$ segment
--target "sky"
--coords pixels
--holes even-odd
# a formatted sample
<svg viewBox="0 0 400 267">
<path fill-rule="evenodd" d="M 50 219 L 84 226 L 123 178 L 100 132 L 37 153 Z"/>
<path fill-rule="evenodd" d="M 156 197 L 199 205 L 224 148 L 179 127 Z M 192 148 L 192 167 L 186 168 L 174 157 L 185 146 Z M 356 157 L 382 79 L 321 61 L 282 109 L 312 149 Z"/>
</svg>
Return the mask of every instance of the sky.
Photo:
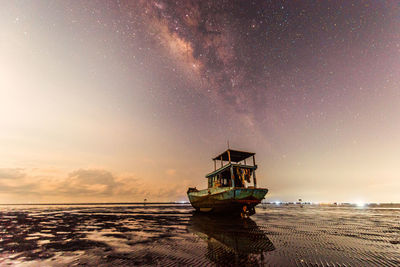
<svg viewBox="0 0 400 267">
<path fill-rule="evenodd" d="M 122 202 L 149 201 L 186 201 L 187 187 L 206 188 L 208 183 L 204 175 L 213 170 L 212 158 L 227 148 L 228 140 L 232 149 L 256 152 L 258 186 L 268 188 L 267 201 L 295 201 L 300 198 L 311 202 L 400 202 L 400 49 L 400 5 L 398 1 L 251 1 L 203 0 L 172 1 L 162 0 L 110 1 L 40 1 L 1 1 L 0 6 L 0 203 Z"/>
</svg>

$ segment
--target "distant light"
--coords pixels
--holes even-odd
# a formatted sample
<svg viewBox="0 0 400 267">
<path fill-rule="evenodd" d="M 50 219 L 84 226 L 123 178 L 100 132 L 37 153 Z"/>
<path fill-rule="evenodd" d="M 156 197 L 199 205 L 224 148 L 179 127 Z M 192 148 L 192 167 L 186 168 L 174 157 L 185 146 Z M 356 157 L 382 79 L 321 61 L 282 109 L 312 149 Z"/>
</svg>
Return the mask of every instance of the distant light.
<svg viewBox="0 0 400 267">
<path fill-rule="evenodd" d="M 279 201 L 275 201 L 276 206 L 277 205 L 280 205 L 282 203 Z"/>
<path fill-rule="evenodd" d="M 367 204 L 364 202 L 360 201 L 355 203 L 357 207 L 363 207 Z"/>
</svg>

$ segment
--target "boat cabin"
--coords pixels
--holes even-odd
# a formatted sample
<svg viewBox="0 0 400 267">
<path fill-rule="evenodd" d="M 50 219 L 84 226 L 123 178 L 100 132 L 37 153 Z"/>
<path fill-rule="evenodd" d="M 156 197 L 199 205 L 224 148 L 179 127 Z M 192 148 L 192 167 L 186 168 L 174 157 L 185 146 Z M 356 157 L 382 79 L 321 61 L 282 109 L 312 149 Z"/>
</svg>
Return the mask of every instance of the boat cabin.
<svg viewBox="0 0 400 267">
<path fill-rule="evenodd" d="M 214 165 L 214 171 L 206 175 L 206 178 L 208 178 L 208 188 L 225 187 L 252 188 L 256 188 L 256 178 L 255 171 L 257 168 L 255 161 L 255 153 L 233 150 L 229 149 L 214 158 L 213 157 Z M 252 164 L 247 160 L 252 156 Z M 251 178 L 253 181 L 253 186 L 251 186 Z M 217 170 L 217 164 L 219 168 Z"/>
</svg>

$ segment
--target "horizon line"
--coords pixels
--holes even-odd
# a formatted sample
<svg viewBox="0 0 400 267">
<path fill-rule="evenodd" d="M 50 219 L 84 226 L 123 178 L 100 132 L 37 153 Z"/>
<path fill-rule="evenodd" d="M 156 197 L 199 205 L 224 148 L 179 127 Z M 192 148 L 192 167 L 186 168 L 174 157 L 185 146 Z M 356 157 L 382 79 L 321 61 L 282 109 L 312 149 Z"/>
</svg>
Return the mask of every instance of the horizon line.
<svg viewBox="0 0 400 267">
<path fill-rule="evenodd" d="M 142 205 L 155 204 L 190 204 L 190 201 L 170 201 L 168 202 L 79 202 L 75 203 L 71 202 L 57 203 L 0 203 L 0 206 L 12 205 L 16 206 L 18 205 L 22 206 L 23 205 L 56 205 L 121 205 L 138 204 Z M 338 204 L 353 204 L 355 205 L 359 203 L 353 202 L 312 202 L 304 201 L 300 202 L 296 201 L 279 201 L 280 204 L 306 204 L 315 205 Z M 400 204 L 400 202 L 366 202 L 362 204 L 368 205 L 379 204 Z M 267 202 L 263 202 L 259 204 L 276 204 L 276 201 L 271 201 Z"/>
</svg>

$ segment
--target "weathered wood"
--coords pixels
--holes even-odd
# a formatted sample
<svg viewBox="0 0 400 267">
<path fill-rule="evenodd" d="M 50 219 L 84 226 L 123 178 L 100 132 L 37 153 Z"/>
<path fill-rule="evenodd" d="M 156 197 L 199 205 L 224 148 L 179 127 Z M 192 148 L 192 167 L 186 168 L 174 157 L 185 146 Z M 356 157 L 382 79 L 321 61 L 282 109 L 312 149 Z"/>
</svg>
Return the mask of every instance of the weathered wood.
<svg viewBox="0 0 400 267">
<path fill-rule="evenodd" d="M 227 150 L 228 154 L 228 158 L 230 164 L 231 163 L 231 159 L 230 150 Z"/>
<path fill-rule="evenodd" d="M 231 178 L 232 183 L 232 187 L 235 187 L 235 183 L 233 171 L 233 167 L 231 164 L 230 168 Z"/>
</svg>

